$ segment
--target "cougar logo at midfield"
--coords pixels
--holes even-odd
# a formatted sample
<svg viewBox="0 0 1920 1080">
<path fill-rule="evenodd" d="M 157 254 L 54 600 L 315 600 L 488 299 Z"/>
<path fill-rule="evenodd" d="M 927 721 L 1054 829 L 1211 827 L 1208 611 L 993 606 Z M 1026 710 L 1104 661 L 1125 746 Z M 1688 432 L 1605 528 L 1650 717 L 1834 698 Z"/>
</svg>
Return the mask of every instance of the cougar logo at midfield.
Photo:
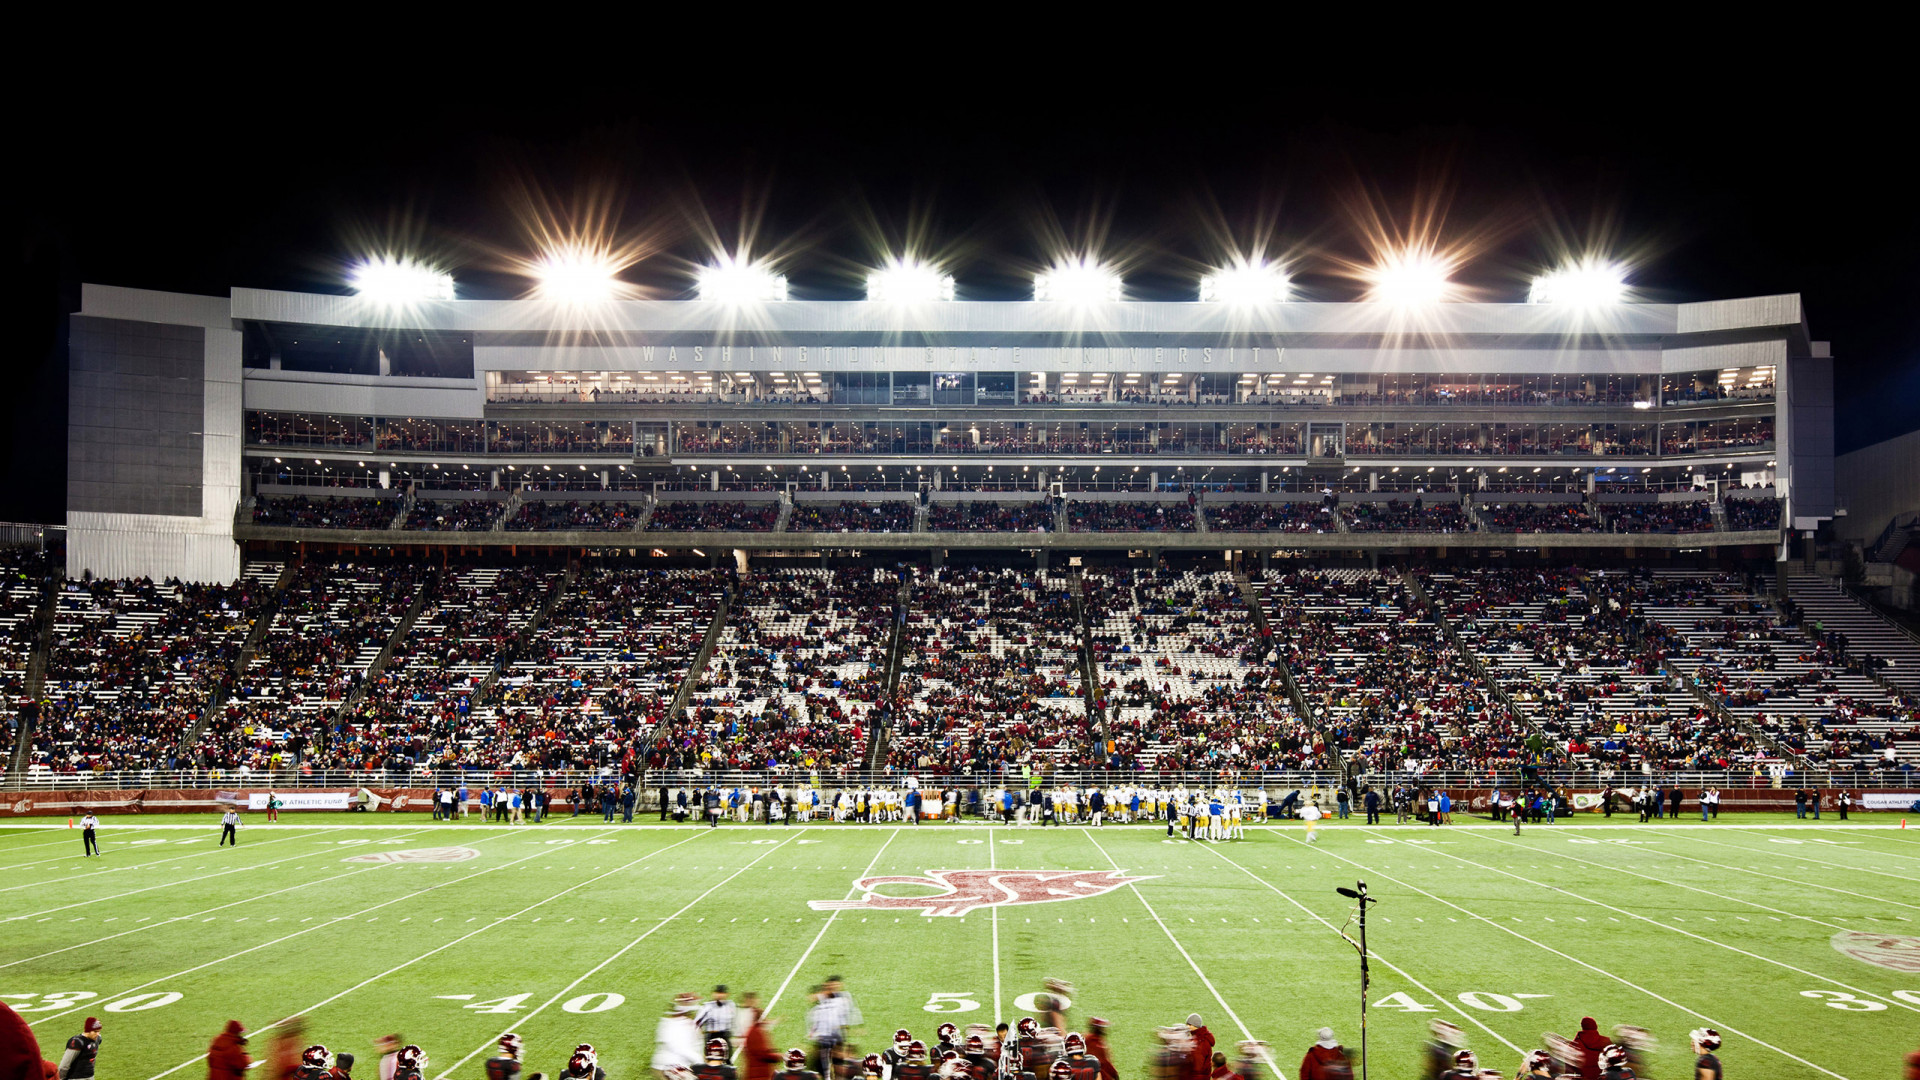
<svg viewBox="0 0 1920 1080">
<path fill-rule="evenodd" d="M 478 857 L 480 853 L 472 848 L 455 846 L 389 851 L 368 852 L 347 857 L 341 861 L 360 863 L 438 863 L 463 861 Z"/>
<path fill-rule="evenodd" d="M 1129 877 L 1118 871 L 1013 871 L 982 869 L 929 871 L 927 876 L 879 876 L 860 879 L 855 886 L 863 895 L 845 901 L 811 901 L 814 910 L 918 910 L 928 916 L 961 916 L 981 907 L 1051 902 L 1096 896 L 1147 877 Z M 876 892 L 880 887 L 897 884 L 942 889 L 941 894 L 922 896 L 890 896 Z"/>
</svg>

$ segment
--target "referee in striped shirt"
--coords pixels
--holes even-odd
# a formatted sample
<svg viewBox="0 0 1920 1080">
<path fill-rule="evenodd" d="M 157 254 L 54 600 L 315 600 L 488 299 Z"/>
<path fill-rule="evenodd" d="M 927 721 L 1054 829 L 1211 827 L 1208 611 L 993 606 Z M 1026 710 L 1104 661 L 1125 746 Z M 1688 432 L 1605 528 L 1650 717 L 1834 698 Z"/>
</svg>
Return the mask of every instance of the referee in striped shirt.
<svg viewBox="0 0 1920 1080">
<path fill-rule="evenodd" d="M 714 988 L 710 1001 L 702 1004 L 695 1017 L 703 1037 L 703 1043 L 715 1038 L 723 1039 L 730 1058 L 733 1047 L 733 1036 L 737 1015 L 737 1005 L 731 1000 L 727 985 L 719 985 Z"/>
</svg>

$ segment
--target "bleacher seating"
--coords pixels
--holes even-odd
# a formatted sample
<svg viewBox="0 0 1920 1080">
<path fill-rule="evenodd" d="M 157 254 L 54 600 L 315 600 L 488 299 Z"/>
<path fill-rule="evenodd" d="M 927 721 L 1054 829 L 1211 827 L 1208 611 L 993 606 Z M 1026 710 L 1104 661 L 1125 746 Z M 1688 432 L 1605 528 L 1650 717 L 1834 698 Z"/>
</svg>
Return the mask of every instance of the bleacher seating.
<svg viewBox="0 0 1920 1080">
<path fill-rule="evenodd" d="M 1068 503 L 1067 512 L 1070 532 L 1142 531 L 1147 532 L 1191 532 L 1195 530 L 1193 510 L 1184 502 L 1129 502 L 1073 501 Z"/>
<path fill-rule="evenodd" d="M 1318 503 L 1291 501 L 1287 502 L 1237 502 L 1209 503 L 1203 508 L 1209 529 L 1216 532 L 1276 531 L 1302 533 L 1331 533 L 1339 531 L 1333 519 L 1333 511 Z"/>
<path fill-rule="evenodd" d="M 749 502 L 704 502 L 675 500 L 659 502 L 647 521 L 647 532 L 678 531 L 772 531 L 778 521 L 779 503 L 770 500 Z"/>
<path fill-rule="evenodd" d="M 1051 529 L 1053 516 L 1051 508 L 1045 502 L 1000 502 L 973 501 L 961 503 L 933 503 L 929 509 L 928 529 L 935 531 L 985 532 L 1045 532 Z"/>
<path fill-rule="evenodd" d="M 384 495 L 376 497 L 282 496 L 259 495 L 256 499 L 253 514 L 254 524 L 283 527 L 332 529 L 385 529 L 390 527 L 401 506 L 398 495 Z"/>
<path fill-rule="evenodd" d="M 418 500 L 409 509 L 402 526 L 406 530 L 482 532 L 489 530 L 499 518 L 505 506 L 503 502 L 491 500 Z"/>
<path fill-rule="evenodd" d="M 786 528 L 791 532 L 864 532 L 887 533 L 909 532 L 913 531 L 917 508 L 915 503 L 906 501 L 887 501 L 875 503 L 855 502 L 828 503 L 808 502 L 795 503 Z"/>
<path fill-rule="evenodd" d="M 624 531 L 633 529 L 639 522 L 644 508 L 640 504 L 616 501 L 559 502 L 530 500 L 521 504 L 504 527 L 509 531 Z"/>
</svg>

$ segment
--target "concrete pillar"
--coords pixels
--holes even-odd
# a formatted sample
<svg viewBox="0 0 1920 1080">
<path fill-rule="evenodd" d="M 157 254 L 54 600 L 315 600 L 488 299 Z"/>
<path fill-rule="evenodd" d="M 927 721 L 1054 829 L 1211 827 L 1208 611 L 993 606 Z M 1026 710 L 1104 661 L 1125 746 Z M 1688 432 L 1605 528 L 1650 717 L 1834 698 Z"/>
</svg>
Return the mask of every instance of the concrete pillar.
<svg viewBox="0 0 1920 1080">
<path fill-rule="evenodd" d="M 940 470 L 937 469 L 932 476 L 932 486 L 935 491 L 943 490 L 943 476 Z"/>
<path fill-rule="evenodd" d="M 1150 471 L 1150 489 L 1157 491 L 1159 482 L 1159 475 L 1157 471 Z"/>
<path fill-rule="evenodd" d="M 1477 473 L 1476 490 L 1487 490 L 1490 486 L 1488 473 L 1483 470 Z"/>
<path fill-rule="evenodd" d="M 1270 470 L 1263 469 L 1260 473 L 1260 484 L 1259 491 L 1263 494 L 1269 493 L 1270 481 Z"/>
<path fill-rule="evenodd" d="M 1036 561 L 1036 569 L 1043 572 L 1049 568 L 1049 549 L 1043 547 L 1037 550 Z"/>
<path fill-rule="evenodd" d="M 1596 485 L 1597 483 L 1595 471 L 1589 469 L 1586 479 L 1586 493 L 1591 494 L 1596 493 Z"/>
<path fill-rule="evenodd" d="M 599 472 L 600 486 L 602 490 L 606 490 L 610 488 L 610 472 L 604 469 Z"/>
<path fill-rule="evenodd" d="M 710 490 L 716 492 L 720 490 L 720 482 L 721 474 L 720 470 L 716 469 L 711 471 L 710 480 Z"/>
<path fill-rule="evenodd" d="M 501 481 L 501 470 L 497 468 L 490 470 L 489 479 L 489 489 L 496 489 L 500 487 Z"/>
<path fill-rule="evenodd" d="M 1379 489 L 1379 474 L 1377 470 L 1370 470 L 1368 474 L 1368 488 L 1369 492 L 1377 492 Z"/>
<path fill-rule="evenodd" d="M 1790 598 L 1790 594 L 1788 577 L 1791 567 L 1790 560 L 1782 559 L 1776 562 L 1774 573 L 1775 581 L 1775 593 L 1778 598 L 1783 601 Z"/>
</svg>

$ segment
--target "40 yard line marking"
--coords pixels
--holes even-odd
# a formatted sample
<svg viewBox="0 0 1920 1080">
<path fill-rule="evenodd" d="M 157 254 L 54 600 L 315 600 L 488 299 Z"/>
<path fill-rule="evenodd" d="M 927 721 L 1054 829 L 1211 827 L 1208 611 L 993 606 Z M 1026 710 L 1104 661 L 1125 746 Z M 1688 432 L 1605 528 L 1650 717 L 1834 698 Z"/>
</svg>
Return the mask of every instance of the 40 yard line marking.
<svg viewBox="0 0 1920 1080">
<path fill-rule="evenodd" d="M 1251 1041 L 1255 1039 L 1248 1027 L 1227 1003 L 1221 994 L 1140 891 L 1135 883 L 1129 883 L 1129 887 L 1154 921 L 1159 926 L 1229 1017 L 1242 1032 L 1245 1039 Z M 1110 863 L 1116 873 L 1124 873 L 1120 866 L 1087 828 L 1081 826 L 1080 830 L 1087 840 L 1093 844 Z M 1279 1080 L 1287 1080 L 1287 1075 L 1273 1058 L 1270 1052 L 1263 1048 L 1260 1052 L 1263 1059 Z"/>
<path fill-rule="evenodd" d="M 573 991 L 581 984 L 640 944 L 658 930 L 674 921 L 701 901 L 745 872 L 762 859 L 778 851 L 795 837 L 790 837 L 772 846 L 670 915 L 663 918 L 619 950 L 584 973 L 524 1016 L 512 1027 L 507 1028 L 464 1056 L 440 1074 L 438 1080 L 446 1080 L 459 1068 L 478 1054 L 496 1045 L 500 1037 L 529 1021 Z"/>
<path fill-rule="evenodd" d="M 1524 1050 L 1489 1027 L 1480 1019 L 1426 986 L 1403 969 L 1382 957 L 1369 945 L 1368 955 L 1401 976 L 1407 981 L 1457 1013 L 1516 1053 L 1525 1054 Z M 1251 870 L 1231 859 L 1215 847 L 1209 846 L 1207 850 L 1252 878 L 1330 930 L 1339 931 L 1333 924 Z"/>
<path fill-rule="evenodd" d="M 1579 966 L 1608 978 L 1705 1022 L 1716 1029 L 1724 1030 L 1838 1080 L 1849 1080 L 1843 1076 L 1705 1015 L 1614 973 L 1588 963 L 1520 933 L 1492 919 L 1351 859 L 1329 850 L 1325 853 L 1377 877 L 1387 880 L 1460 912 L 1473 920 L 1492 927 Z M 1305 841 L 1293 840 L 1303 846 Z M 1460 860 L 1477 866 L 1469 860 Z"/>
<path fill-rule="evenodd" d="M 544 853 L 535 853 L 499 866 L 484 869 L 367 907 L 346 915 L 323 919 L 304 929 L 159 978 L 116 993 L 112 997 L 121 997 L 158 984 L 219 965 L 228 961 L 373 911 L 478 877 L 502 870 L 537 857 Z M 34 1026 L 59 1017 L 83 1010 L 89 1006 L 82 1005 L 32 1020 L 29 1026 Z M 205 1060 L 203 1055 L 186 1064 Z"/>
</svg>

